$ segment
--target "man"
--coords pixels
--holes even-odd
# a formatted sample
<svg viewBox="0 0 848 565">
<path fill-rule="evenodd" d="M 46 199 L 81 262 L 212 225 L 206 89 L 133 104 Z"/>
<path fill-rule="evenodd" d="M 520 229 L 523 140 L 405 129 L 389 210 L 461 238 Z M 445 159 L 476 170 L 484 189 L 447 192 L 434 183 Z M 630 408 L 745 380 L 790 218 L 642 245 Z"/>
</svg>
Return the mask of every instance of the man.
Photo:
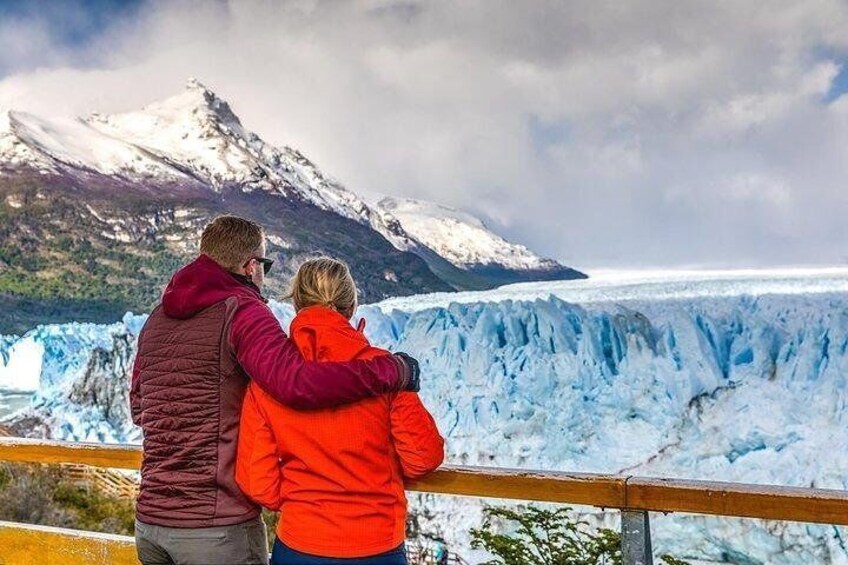
<svg viewBox="0 0 848 565">
<path fill-rule="evenodd" d="M 403 353 L 372 360 L 344 363 L 306 363 L 289 340 L 259 292 L 272 261 L 265 257 L 265 234 L 258 224 L 233 216 L 221 216 L 212 221 L 202 233 L 199 258 L 175 273 L 139 336 L 130 392 L 132 419 L 144 432 L 141 491 L 137 503 L 136 541 L 139 558 L 144 565 L 173 564 L 251 564 L 268 562 L 265 530 L 258 507 L 245 497 L 235 483 L 234 472 L 239 418 L 245 389 L 249 378 L 283 404 L 299 409 L 317 409 L 343 404 L 397 390 L 418 390 L 418 363 Z"/>
</svg>

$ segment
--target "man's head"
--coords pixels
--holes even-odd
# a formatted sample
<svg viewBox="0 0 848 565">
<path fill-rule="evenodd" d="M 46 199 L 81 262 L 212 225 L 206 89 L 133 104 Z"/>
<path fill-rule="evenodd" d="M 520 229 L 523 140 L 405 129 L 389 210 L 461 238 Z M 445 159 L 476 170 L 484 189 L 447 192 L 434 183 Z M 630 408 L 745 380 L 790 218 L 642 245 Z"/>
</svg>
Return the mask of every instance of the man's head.
<svg viewBox="0 0 848 565">
<path fill-rule="evenodd" d="M 201 237 L 200 252 L 208 256 L 228 271 L 246 276 L 252 279 L 257 286 L 261 287 L 264 281 L 265 265 L 268 261 L 265 257 L 266 248 L 264 230 L 259 224 L 246 219 L 230 215 L 224 215 L 216 218 L 205 227 Z"/>
</svg>

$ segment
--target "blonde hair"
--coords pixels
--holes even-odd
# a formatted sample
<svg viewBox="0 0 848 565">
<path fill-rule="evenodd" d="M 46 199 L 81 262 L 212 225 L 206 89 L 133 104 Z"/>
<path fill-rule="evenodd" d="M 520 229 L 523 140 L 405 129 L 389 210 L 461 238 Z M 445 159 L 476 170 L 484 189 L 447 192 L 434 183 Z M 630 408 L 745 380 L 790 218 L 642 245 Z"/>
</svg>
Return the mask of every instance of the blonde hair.
<svg viewBox="0 0 848 565">
<path fill-rule="evenodd" d="M 305 261 L 299 268 L 292 280 L 289 296 L 292 300 L 296 311 L 309 306 L 320 305 L 331 307 L 348 316 L 352 316 L 357 303 L 357 289 L 347 264 L 339 260 L 327 257 L 321 257 Z"/>
<path fill-rule="evenodd" d="M 225 215 L 214 218 L 204 229 L 201 237 L 200 252 L 208 256 L 224 268 L 231 271 L 237 271 L 259 251 L 264 241 L 264 230 L 260 225 L 252 221 L 233 215 Z"/>
</svg>

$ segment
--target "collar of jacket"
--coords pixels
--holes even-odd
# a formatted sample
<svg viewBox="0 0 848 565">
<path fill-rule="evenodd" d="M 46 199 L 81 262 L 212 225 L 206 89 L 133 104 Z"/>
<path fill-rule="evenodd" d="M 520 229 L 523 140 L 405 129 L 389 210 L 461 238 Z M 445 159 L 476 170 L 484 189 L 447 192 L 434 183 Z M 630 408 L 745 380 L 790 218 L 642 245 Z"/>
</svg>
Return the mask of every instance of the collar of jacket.
<svg viewBox="0 0 848 565">
<path fill-rule="evenodd" d="M 239 282 L 252 289 L 259 297 L 263 302 L 268 303 L 268 299 L 261 294 L 261 289 L 255 284 L 251 278 L 241 274 L 235 273 L 228 271 L 231 276 Z"/>
</svg>

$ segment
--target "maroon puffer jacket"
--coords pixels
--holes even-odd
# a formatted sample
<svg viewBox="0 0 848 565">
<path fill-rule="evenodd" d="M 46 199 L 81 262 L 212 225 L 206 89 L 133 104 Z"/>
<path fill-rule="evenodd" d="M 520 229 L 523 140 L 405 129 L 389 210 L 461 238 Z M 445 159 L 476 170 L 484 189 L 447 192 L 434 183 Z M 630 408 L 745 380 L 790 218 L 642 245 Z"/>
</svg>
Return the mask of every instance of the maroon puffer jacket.
<svg viewBox="0 0 848 565">
<path fill-rule="evenodd" d="M 152 312 L 139 337 L 130 391 L 132 420 L 143 429 L 144 435 L 141 491 L 137 503 L 137 518 L 144 523 L 191 528 L 238 524 L 257 516 L 260 510 L 239 491 L 233 479 L 240 411 L 248 377 L 281 402 L 294 408 L 313 409 L 335 406 L 399 389 L 405 365 L 392 356 L 340 364 L 305 362 L 291 343 L 254 285 L 248 279 L 228 272 L 203 254 L 174 275 L 163 296 L 162 303 Z"/>
</svg>

